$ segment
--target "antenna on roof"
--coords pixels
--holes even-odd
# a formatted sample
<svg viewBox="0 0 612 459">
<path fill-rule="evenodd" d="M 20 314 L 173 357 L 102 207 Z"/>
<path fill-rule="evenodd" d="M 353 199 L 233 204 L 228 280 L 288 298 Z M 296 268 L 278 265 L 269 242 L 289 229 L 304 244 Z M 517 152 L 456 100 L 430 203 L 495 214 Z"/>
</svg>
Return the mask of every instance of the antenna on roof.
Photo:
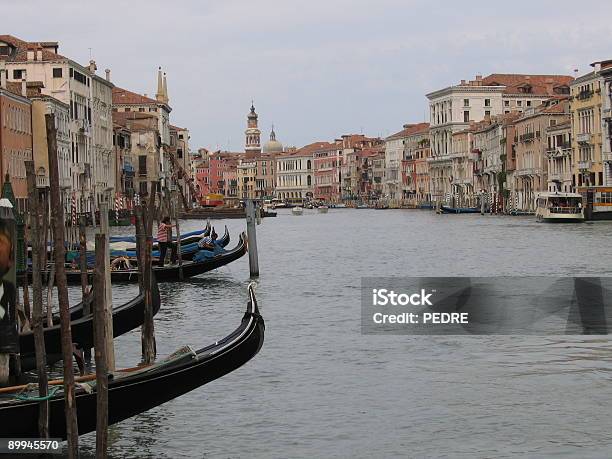
<svg viewBox="0 0 612 459">
<path fill-rule="evenodd" d="M 88 48 L 89 52 L 89 58 L 91 61 L 92 57 L 92 48 L 90 47 Z"/>
</svg>

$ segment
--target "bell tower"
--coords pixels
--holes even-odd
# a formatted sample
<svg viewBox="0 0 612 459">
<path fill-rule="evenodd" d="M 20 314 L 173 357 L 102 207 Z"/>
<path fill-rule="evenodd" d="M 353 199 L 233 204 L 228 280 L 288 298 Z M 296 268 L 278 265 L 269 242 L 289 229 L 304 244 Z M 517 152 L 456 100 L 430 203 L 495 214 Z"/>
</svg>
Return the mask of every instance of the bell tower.
<svg viewBox="0 0 612 459">
<path fill-rule="evenodd" d="M 258 128 L 258 116 L 254 108 L 253 101 L 247 119 L 247 128 L 245 132 L 245 151 L 247 159 L 259 156 L 261 153 L 261 146 L 260 142 L 261 132 Z"/>
</svg>

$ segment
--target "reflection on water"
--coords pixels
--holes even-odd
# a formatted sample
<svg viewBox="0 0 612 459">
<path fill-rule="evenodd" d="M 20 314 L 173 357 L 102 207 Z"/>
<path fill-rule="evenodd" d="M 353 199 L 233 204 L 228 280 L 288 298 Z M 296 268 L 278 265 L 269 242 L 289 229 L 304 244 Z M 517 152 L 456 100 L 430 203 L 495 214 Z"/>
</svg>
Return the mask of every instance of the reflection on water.
<svg viewBox="0 0 612 459">
<path fill-rule="evenodd" d="M 388 211 L 331 209 L 327 215 L 307 210 L 301 218 L 279 209 L 279 218 L 267 219 L 257 228 L 261 274 L 256 292 L 266 321 L 266 341 L 259 355 L 242 368 L 214 382 L 112 428 L 110 451 L 114 457 L 441 457 L 575 456 L 580 457 L 609 457 L 611 422 L 609 413 L 612 348 L 607 338 L 582 336 L 525 337 L 521 336 L 370 336 L 361 334 L 360 283 L 364 276 L 611 276 L 612 267 L 604 249 L 612 244 L 612 224 L 605 222 L 589 225 L 543 225 L 526 218 L 438 215 L 425 211 Z M 248 261 L 246 256 L 235 263 L 182 284 L 160 284 L 163 306 L 155 320 L 159 355 L 167 355 L 186 343 L 199 348 L 227 335 L 239 324 L 247 301 Z M 140 360 L 140 332 L 135 331 L 116 340 L 118 365 L 131 366 Z M 113 286 L 113 301 L 122 302 L 135 295 L 136 286 Z M 244 228 L 244 221 L 230 220 L 216 223 L 228 225 L 232 237 Z M 180 229 L 188 231 L 204 226 L 203 222 L 184 221 Z M 89 434 L 81 442 L 92 452 L 96 436 Z"/>
</svg>

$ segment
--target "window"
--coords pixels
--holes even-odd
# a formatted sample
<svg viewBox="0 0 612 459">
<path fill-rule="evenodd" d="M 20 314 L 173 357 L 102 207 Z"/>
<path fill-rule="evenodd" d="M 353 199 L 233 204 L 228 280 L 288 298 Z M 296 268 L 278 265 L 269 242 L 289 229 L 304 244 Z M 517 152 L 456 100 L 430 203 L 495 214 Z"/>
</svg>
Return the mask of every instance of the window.
<svg viewBox="0 0 612 459">
<path fill-rule="evenodd" d="M 10 48 L 7 46 L 0 46 L 0 55 L 4 56 L 8 56 L 10 53 Z"/>
<path fill-rule="evenodd" d="M 532 102 L 533 101 L 529 100 L 527 101 L 526 102 L 526 106 L 529 107 L 530 107 Z"/>
<path fill-rule="evenodd" d="M 179 159 L 182 159 L 183 157 L 183 150 L 179 148 L 178 150 L 177 148 L 177 155 Z"/>
<path fill-rule="evenodd" d="M 145 155 L 139 155 L 139 175 L 144 176 L 148 175 L 147 174 L 147 156 Z"/>
<path fill-rule="evenodd" d="M 179 134 L 178 137 L 180 140 L 183 140 L 184 138 L 183 134 Z"/>
<path fill-rule="evenodd" d="M 146 110 L 142 107 L 141 106 L 138 110 L 140 111 L 138 112 L 143 112 Z"/>
<path fill-rule="evenodd" d="M 490 110 L 486 110 L 488 111 L 485 111 L 485 116 L 489 116 L 491 115 L 491 111 Z"/>
<path fill-rule="evenodd" d="M 62 78 L 63 76 L 63 69 L 61 68 L 53 68 L 52 72 L 53 76 L 53 78 Z"/>
<path fill-rule="evenodd" d="M 520 101 L 517 101 L 517 105 L 518 107 L 522 107 L 522 101 L 518 100 Z"/>
<path fill-rule="evenodd" d="M 16 69 L 14 70 L 13 71 L 13 79 L 15 79 L 19 80 L 23 78 L 24 69 Z"/>
<path fill-rule="evenodd" d="M 470 118 L 470 112 L 468 111 L 464 111 L 464 122 L 469 122 Z"/>
<path fill-rule="evenodd" d="M 469 107 L 469 99 L 464 99 L 464 107 Z"/>
<path fill-rule="evenodd" d="M 130 107 L 126 107 L 124 111 L 127 112 L 131 112 L 131 108 Z"/>
<path fill-rule="evenodd" d="M 505 114 L 509 114 L 511 112 L 509 110 L 505 110 L 504 112 Z"/>
<path fill-rule="evenodd" d="M 504 102 L 504 106 L 507 107 L 511 106 L 510 105 L 510 101 L 506 100 Z"/>
<path fill-rule="evenodd" d="M 147 195 L 148 193 L 147 186 L 147 182 L 144 181 L 139 183 L 139 191 L 141 195 Z"/>
<path fill-rule="evenodd" d="M 485 107 L 490 107 L 491 105 L 491 100 L 489 99 L 485 99 L 484 102 Z"/>
</svg>

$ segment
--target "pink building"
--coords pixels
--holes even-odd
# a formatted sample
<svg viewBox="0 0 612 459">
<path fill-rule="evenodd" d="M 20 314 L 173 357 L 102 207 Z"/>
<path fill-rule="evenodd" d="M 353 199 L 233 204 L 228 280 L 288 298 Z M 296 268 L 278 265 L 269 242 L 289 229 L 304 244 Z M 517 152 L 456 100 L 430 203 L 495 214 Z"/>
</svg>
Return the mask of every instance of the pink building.
<svg viewBox="0 0 612 459">
<path fill-rule="evenodd" d="M 341 182 L 342 152 L 342 143 L 337 143 L 318 142 L 305 147 L 301 151 L 308 148 L 313 152 L 314 180 L 314 195 L 315 199 L 330 202 L 339 202 L 341 199 Z"/>
</svg>

